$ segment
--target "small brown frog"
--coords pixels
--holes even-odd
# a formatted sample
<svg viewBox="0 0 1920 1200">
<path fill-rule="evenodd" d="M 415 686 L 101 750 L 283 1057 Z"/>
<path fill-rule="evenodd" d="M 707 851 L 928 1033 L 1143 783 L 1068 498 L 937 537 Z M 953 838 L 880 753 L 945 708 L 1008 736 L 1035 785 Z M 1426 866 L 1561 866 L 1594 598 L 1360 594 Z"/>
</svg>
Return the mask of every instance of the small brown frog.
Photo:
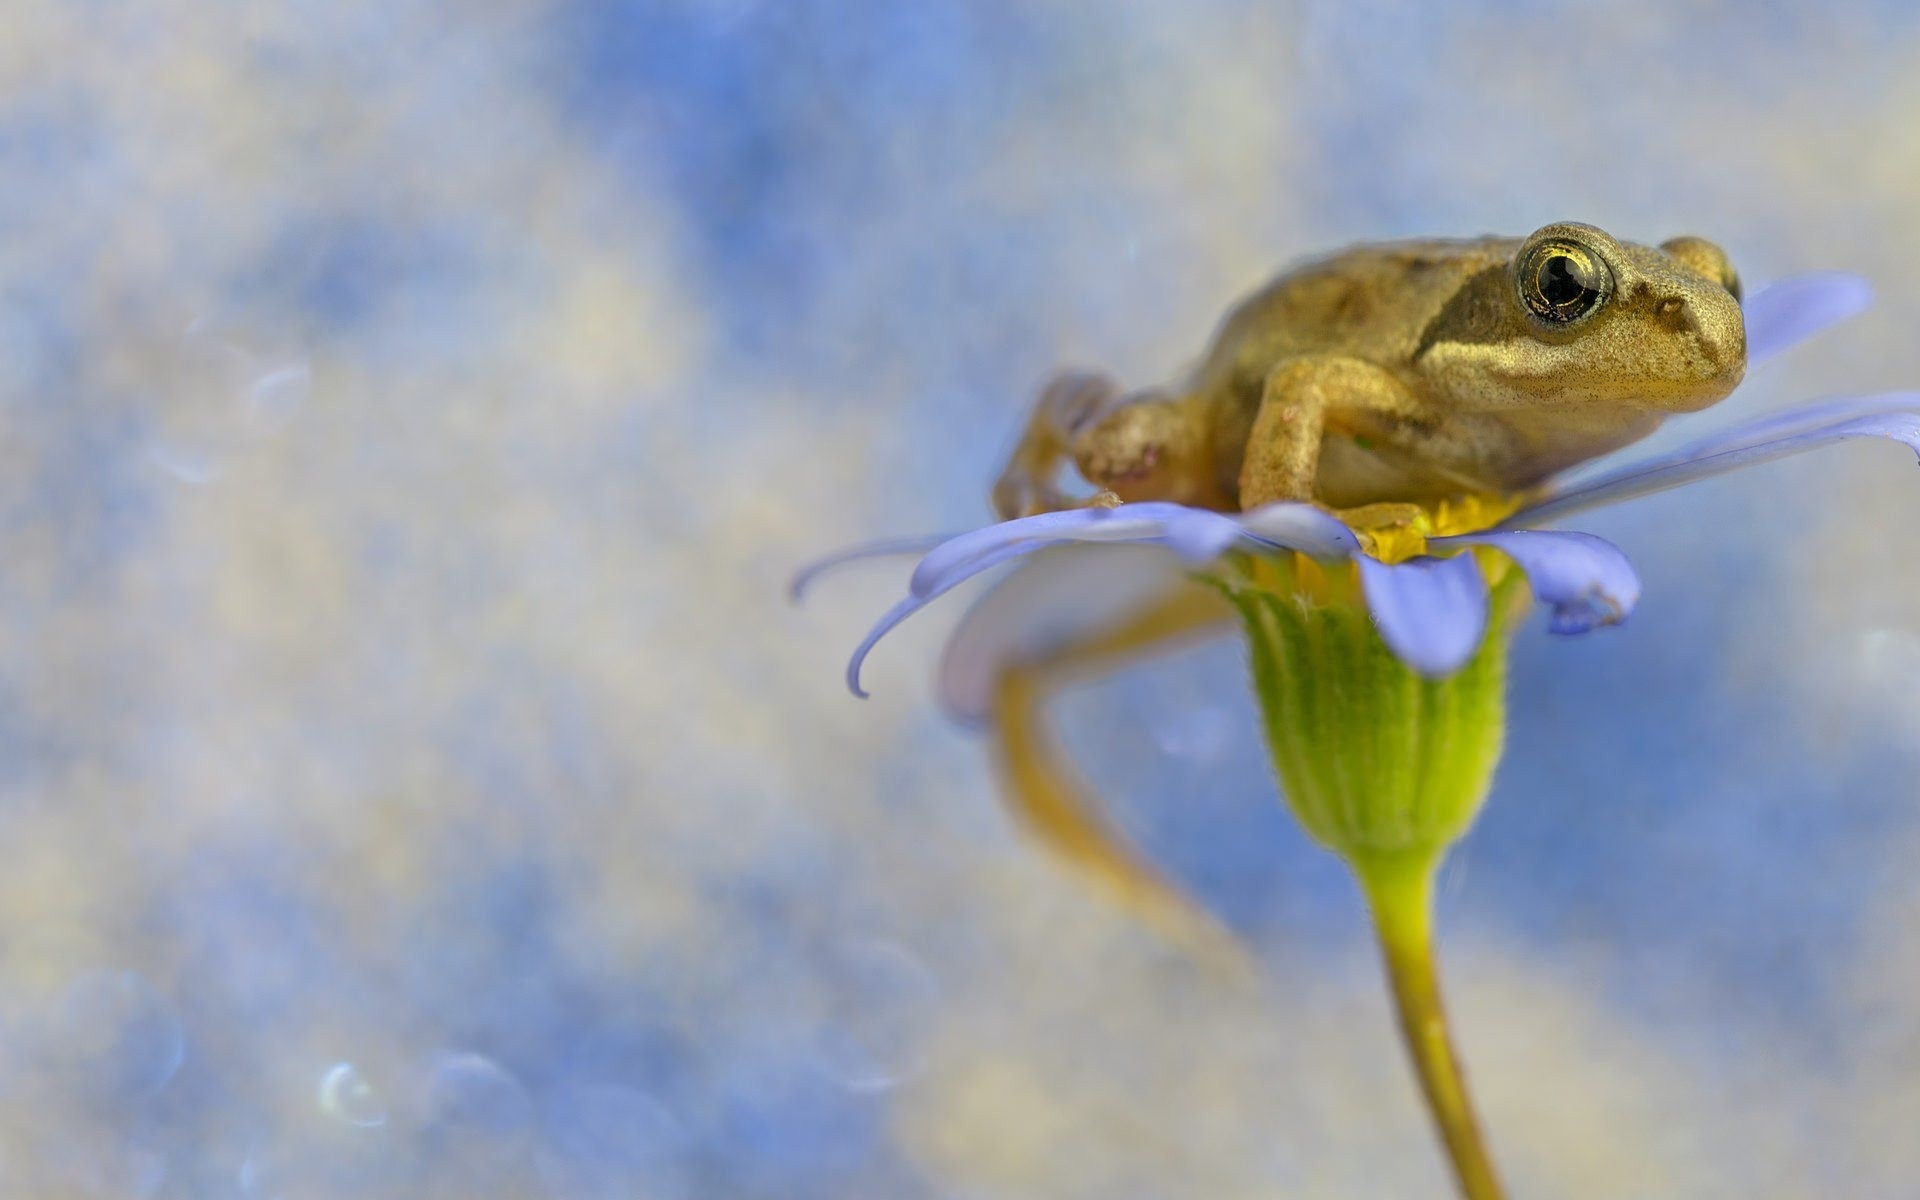
<svg viewBox="0 0 1920 1200">
<path fill-rule="evenodd" d="M 1416 241 L 1356 247 L 1284 273 L 1229 314 L 1197 368 L 1177 387 L 1129 393 L 1099 374 L 1065 372 L 1044 389 L 992 497 L 1003 519 L 1090 503 L 1165 500 L 1232 511 L 1282 500 L 1314 500 L 1333 508 L 1524 491 L 1557 472 L 1646 436 L 1670 413 L 1700 410 L 1727 396 L 1742 378 L 1747 355 L 1739 283 L 1723 251 L 1703 239 L 1682 236 L 1652 247 L 1618 241 L 1594 226 L 1568 222 L 1548 225 L 1528 237 Z M 1100 493 L 1079 501 L 1058 489 L 1056 476 L 1068 458 Z"/>
</svg>

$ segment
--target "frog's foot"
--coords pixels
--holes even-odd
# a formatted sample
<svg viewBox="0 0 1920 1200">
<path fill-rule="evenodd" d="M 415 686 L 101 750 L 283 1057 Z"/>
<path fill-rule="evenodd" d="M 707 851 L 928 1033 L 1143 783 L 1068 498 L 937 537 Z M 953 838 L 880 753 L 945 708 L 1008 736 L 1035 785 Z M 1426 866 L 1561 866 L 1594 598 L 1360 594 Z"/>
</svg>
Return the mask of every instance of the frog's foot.
<svg viewBox="0 0 1920 1200">
<path fill-rule="evenodd" d="M 1047 479 L 1040 478 L 1030 472 L 1010 468 L 999 477 L 992 490 L 991 499 L 995 511 L 1003 521 L 1076 507 L 1078 502 Z"/>
<path fill-rule="evenodd" d="M 1037 484 L 1030 480 L 1010 482 L 1004 475 L 993 491 L 993 504 L 1001 519 L 1008 520 L 1045 513 L 1084 508 L 1114 508 L 1124 503 L 1122 497 L 1110 489 L 1103 489 L 1089 496 L 1074 496 L 1050 485 Z"/>
<path fill-rule="evenodd" d="M 1041 391 L 1020 441 L 992 489 L 992 503 L 1002 520 L 1076 507 L 1083 503 L 1063 490 L 1056 484 L 1069 442 L 1077 431 L 1096 420 L 1120 395 L 1120 389 L 1110 378 L 1089 372 L 1071 371 L 1058 375 Z"/>
<path fill-rule="evenodd" d="M 1525 499 L 1524 493 L 1472 491 L 1436 500 L 1420 502 L 1377 502 L 1356 507 L 1331 509 L 1332 513 L 1360 538 L 1369 555 L 1389 563 L 1399 563 L 1428 552 L 1428 539 L 1477 533 L 1491 529 L 1520 508 Z"/>
<path fill-rule="evenodd" d="M 1116 501 L 1163 500 L 1191 503 L 1207 498 L 1210 481 L 1191 410 L 1174 400 L 1141 398 L 1120 405 L 1074 437 L 1071 455 L 1084 478 Z"/>
<path fill-rule="evenodd" d="M 1429 510 L 1420 504 L 1411 502 L 1387 501 L 1365 504 L 1360 506 L 1330 509 L 1331 513 L 1351 529 L 1366 530 L 1424 527 L 1429 519 Z"/>
</svg>

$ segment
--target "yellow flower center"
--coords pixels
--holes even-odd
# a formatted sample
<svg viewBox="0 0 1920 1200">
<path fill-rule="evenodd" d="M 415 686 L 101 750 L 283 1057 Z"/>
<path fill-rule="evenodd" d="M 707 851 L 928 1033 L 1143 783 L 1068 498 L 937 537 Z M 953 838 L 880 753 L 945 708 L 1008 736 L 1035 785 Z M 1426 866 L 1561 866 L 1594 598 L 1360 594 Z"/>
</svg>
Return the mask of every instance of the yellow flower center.
<svg viewBox="0 0 1920 1200">
<path fill-rule="evenodd" d="M 1429 539 L 1483 531 L 1492 527 L 1519 509 L 1526 498 L 1522 495 L 1466 494 L 1427 505 L 1403 502 L 1378 503 L 1334 513 L 1355 533 L 1367 554 L 1385 563 L 1396 564 L 1427 553 Z"/>
</svg>

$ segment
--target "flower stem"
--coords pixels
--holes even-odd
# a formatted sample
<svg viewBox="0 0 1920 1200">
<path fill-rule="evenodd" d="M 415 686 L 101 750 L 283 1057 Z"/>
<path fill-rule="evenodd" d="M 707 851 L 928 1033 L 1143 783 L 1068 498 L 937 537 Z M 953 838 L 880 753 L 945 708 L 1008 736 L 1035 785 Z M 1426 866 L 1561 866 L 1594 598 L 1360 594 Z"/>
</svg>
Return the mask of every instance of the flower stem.
<svg viewBox="0 0 1920 1200">
<path fill-rule="evenodd" d="M 1439 853 L 1423 853 L 1374 859 L 1356 865 L 1375 923 L 1403 1037 L 1414 1064 L 1429 1109 L 1449 1155 L 1461 1196 L 1468 1200 L 1500 1200 L 1504 1195 L 1468 1094 L 1461 1066 L 1452 1045 L 1441 999 L 1433 943 L 1433 879 Z"/>
</svg>

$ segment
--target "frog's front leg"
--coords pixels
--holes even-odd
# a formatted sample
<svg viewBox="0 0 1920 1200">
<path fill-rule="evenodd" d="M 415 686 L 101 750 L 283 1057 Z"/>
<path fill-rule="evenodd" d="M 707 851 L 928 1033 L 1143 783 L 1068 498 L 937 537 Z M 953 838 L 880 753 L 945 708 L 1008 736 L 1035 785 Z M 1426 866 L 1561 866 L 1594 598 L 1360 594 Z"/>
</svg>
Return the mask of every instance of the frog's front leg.
<svg viewBox="0 0 1920 1200">
<path fill-rule="evenodd" d="M 1309 501 L 1314 498 L 1322 441 L 1329 431 L 1357 432 L 1357 427 L 1375 428 L 1383 424 L 1406 427 L 1421 424 L 1423 413 L 1417 399 L 1388 371 L 1364 360 L 1324 355 L 1310 355 L 1283 361 L 1269 372 L 1243 454 L 1239 479 L 1239 505 L 1244 511 L 1278 501 Z"/>
</svg>

